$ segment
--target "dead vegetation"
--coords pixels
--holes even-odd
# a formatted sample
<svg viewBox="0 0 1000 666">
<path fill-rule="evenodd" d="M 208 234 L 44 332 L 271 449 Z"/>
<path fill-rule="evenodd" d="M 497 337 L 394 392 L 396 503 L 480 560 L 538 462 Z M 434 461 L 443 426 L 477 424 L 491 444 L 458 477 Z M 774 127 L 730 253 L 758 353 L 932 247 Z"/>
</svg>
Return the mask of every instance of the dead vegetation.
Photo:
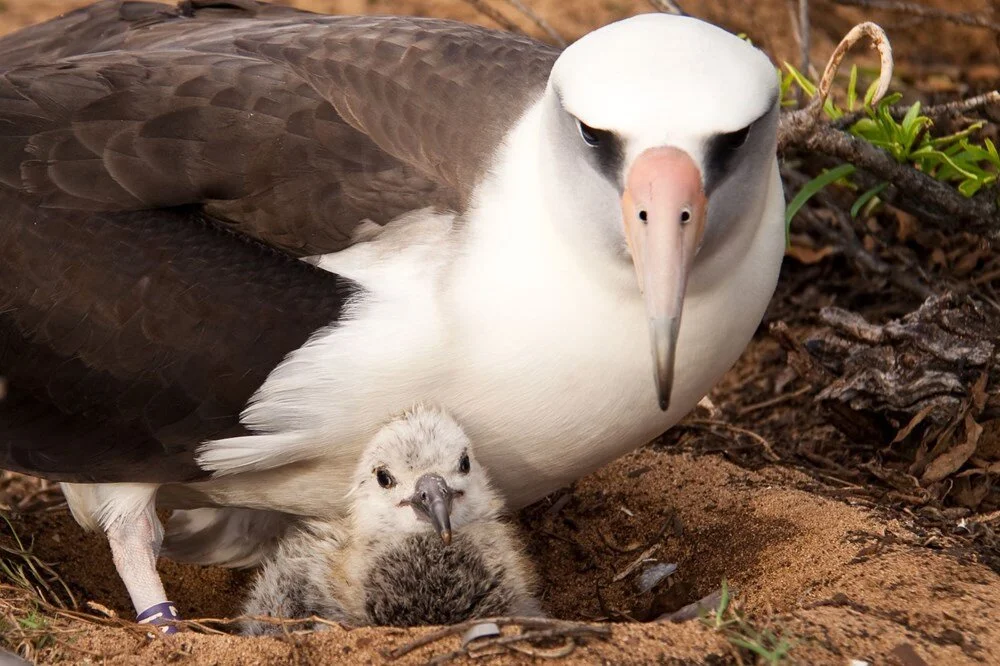
<svg viewBox="0 0 1000 666">
<path fill-rule="evenodd" d="M 652 7 L 709 18 L 747 36 L 793 66 L 781 67 L 787 106 L 781 129 L 782 170 L 791 211 L 788 255 L 779 288 L 758 338 L 701 409 L 658 441 L 522 512 L 520 520 L 543 577 L 545 609 L 560 620 L 528 623 L 499 619 L 477 642 L 462 640 L 469 627 L 304 632 L 291 621 L 281 639 L 245 639 L 231 635 L 245 574 L 164 564 L 164 580 L 189 619 L 181 639 L 164 640 L 127 621 L 129 604 L 101 540 L 74 527 L 54 486 L 7 474 L 0 479 L 0 494 L 8 520 L 0 526 L 0 644 L 32 661 L 51 663 L 330 663 L 357 662 L 442 663 L 460 659 L 586 663 L 847 663 L 850 659 L 917 666 L 928 663 L 982 663 L 1000 651 L 1000 536 L 1000 367 L 1000 257 L 991 244 L 1000 234 L 1000 195 L 996 184 L 1000 70 L 996 65 L 999 10 L 985 0 L 956 11 L 944 0 L 808 0 L 735 3 L 719 0 L 660 2 L 470 0 L 464 3 L 407 0 L 407 10 L 478 21 L 561 43 L 592 27 Z M 896 50 L 893 78 L 883 36 L 875 27 L 863 27 L 838 55 L 865 37 L 882 46 L 881 61 L 855 48 L 850 70 L 835 57 L 824 71 L 815 69 L 846 30 L 863 18 L 884 26 Z M 85 2 L 6 0 L 0 19 L 24 23 Z M 398 3 L 301 0 L 289 3 L 320 11 L 405 11 Z"/>
</svg>

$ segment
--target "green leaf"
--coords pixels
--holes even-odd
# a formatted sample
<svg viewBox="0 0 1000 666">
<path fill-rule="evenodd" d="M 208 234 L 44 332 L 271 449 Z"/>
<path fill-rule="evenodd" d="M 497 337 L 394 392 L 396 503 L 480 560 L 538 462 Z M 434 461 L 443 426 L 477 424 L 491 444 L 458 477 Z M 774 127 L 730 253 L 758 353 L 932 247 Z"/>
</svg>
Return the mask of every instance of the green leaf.
<svg viewBox="0 0 1000 666">
<path fill-rule="evenodd" d="M 717 608 L 717 612 L 721 617 L 727 610 L 730 602 L 730 598 L 727 579 L 723 578 L 721 584 L 720 600 Z"/>
<path fill-rule="evenodd" d="M 902 121 L 902 125 L 903 129 L 910 133 L 919 116 L 921 108 L 921 104 L 918 100 L 909 108 Z"/>
<path fill-rule="evenodd" d="M 849 111 L 854 111 L 857 98 L 857 84 L 858 70 L 857 65 L 852 65 L 847 90 L 847 106 Z"/>
<path fill-rule="evenodd" d="M 958 185 L 958 191 L 966 197 L 971 197 L 983 187 L 984 182 L 980 180 L 971 179 L 963 182 Z"/>
<path fill-rule="evenodd" d="M 860 211 L 868 202 L 872 200 L 888 187 L 889 183 L 887 182 L 883 182 L 873 187 L 866 191 L 857 198 L 850 211 L 851 217 L 856 218 Z"/>
<path fill-rule="evenodd" d="M 968 169 L 964 169 L 953 159 L 942 153 L 938 153 L 940 156 L 943 162 L 964 176 L 969 177 L 975 177 L 974 173 Z"/>
<path fill-rule="evenodd" d="M 875 94 L 878 88 L 879 82 L 877 78 L 876 80 L 872 82 L 866 90 L 863 103 L 864 107 L 870 107 Z"/>
<path fill-rule="evenodd" d="M 792 219 L 807 201 L 822 189 L 838 180 L 851 174 L 856 170 L 853 164 L 843 164 L 821 174 L 804 185 L 789 204 L 786 210 L 786 234 Z"/>
<path fill-rule="evenodd" d="M 814 96 L 817 90 L 817 86 L 801 73 L 793 66 L 785 61 L 784 66 L 795 83 L 810 97 Z"/>
<path fill-rule="evenodd" d="M 978 122 L 973 124 L 961 131 L 953 134 L 931 139 L 930 143 L 937 147 L 943 148 L 954 143 L 956 143 L 982 128 L 986 124 L 983 122 Z"/>
<path fill-rule="evenodd" d="M 990 138 L 986 138 L 985 141 L 986 148 L 990 155 L 990 159 L 996 166 L 1000 167 L 1000 156 L 995 145 Z"/>
</svg>

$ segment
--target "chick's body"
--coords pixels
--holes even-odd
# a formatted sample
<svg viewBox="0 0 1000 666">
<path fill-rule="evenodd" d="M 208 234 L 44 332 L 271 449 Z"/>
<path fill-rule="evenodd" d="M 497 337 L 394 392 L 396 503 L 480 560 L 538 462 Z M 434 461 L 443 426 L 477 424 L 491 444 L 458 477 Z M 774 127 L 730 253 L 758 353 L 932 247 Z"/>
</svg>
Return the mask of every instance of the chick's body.
<svg viewBox="0 0 1000 666">
<path fill-rule="evenodd" d="M 371 443 L 358 472 L 358 481 L 352 493 L 352 511 L 346 519 L 334 523 L 306 522 L 294 530 L 264 565 L 244 609 L 245 615 L 302 618 L 314 615 L 353 626 L 374 625 L 406 626 L 457 623 L 472 618 L 502 615 L 538 615 L 542 612 L 532 593 L 535 586 L 534 573 L 517 540 L 514 527 L 503 521 L 501 502 L 482 471 L 471 459 L 467 440 L 458 425 L 442 412 L 420 408 L 389 424 Z M 428 475 L 439 480 L 448 509 L 444 528 L 428 507 L 435 501 L 435 491 L 429 499 L 423 491 Z M 245 625 L 246 634 L 280 633 L 280 625 L 252 620 Z M 418 488 L 410 498 L 404 497 L 413 487 Z"/>
</svg>

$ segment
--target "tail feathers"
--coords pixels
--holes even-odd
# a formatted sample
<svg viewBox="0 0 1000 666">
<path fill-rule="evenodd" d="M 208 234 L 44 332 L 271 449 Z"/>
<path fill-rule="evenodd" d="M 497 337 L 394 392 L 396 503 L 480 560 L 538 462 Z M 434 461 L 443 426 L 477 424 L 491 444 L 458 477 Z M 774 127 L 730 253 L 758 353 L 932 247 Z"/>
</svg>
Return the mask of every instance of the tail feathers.
<svg viewBox="0 0 1000 666">
<path fill-rule="evenodd" d="M 257 471 L 269 469 L 311 458 L 316 456 L 315 439 L 303 434 L 294 432 L 280 432 L 282 433 L 240 436 L 206 442 L 202 444 L 197 453 L 197 462 L 204 470 L 211 471 L 217 477 Z"/>
<path fill-rule="evenodd" d="M 198 509 L 174 511 L 168 521 L 161 555 L 178 562 L 238 568 L 252 567 L 259 564 L 275 550 L 288 529 L 297 521 L 297 517 L 278 512 L 239 508 L 202 508 Z"/>
</svg>

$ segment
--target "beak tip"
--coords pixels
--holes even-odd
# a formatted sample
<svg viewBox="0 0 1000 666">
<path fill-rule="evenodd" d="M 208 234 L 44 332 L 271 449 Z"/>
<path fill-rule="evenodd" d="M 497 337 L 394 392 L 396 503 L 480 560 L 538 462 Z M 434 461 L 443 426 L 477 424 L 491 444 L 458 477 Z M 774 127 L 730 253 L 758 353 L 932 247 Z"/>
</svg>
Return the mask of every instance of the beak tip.
<svg viewBox="0 0 1000 666">
<path fill-rule="evenodd" d="M 452 538 L 452 534 L 450 530 L 444 530 L 440 533 L 440 537 L 442 541 L 446 546 L 450 545 Z"/>
<path fill-rule="evenodd" d="M 669 407 L 669 397 L 660 396 L 658 401 L 661 411 L 666 412 Z"/>
</svg>

